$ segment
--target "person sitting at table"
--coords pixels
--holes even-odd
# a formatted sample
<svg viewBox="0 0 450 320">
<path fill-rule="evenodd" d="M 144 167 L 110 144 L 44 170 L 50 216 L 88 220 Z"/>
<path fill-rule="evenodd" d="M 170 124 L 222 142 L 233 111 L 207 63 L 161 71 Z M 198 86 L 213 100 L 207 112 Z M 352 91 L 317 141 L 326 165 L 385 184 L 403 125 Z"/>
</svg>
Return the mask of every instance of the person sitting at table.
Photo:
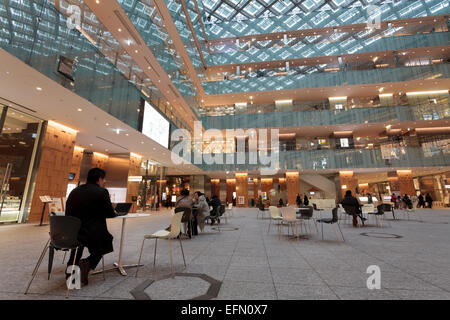
<svg viewBox="0 0 450 320">
<path fill-rule="evenodd" d="M 103 255 L 113 252 L 113 236 L 108 232 L 106 218 L 112 218 L 116 216 L 115 208 L 113 208 L 108 190 L 104 188 L 106 172 L 99 168 L 93 168 L 88 171 L 87 183 L 79 186 L 72 191 L 67 199 L 65 215 L 79 218 L 81 221 L 81 226 L 78 235 L 78 240 L 82 245 L 78 250 L 77 256 L 74 263 L 80 267 L 81 277 L 81 281 L 84 285 L 88 285 L 88 275 L 90 270 L 94 270 L 101 259 Z M 88 248 L 90 255 L 87 259 L 81 259 L 84 247 Z M 71 255 L 67 265 L 71 265 L 75 254 L 75 250 L 71 250 Z M 66 277 L 71 275 L 66 273 Z"/>
<path fill-rule="evenodd" d="M 193 235 L 198 235 L 197 225 L 199 226 L 201 231 L 203 231 L 205 224 L 205 219 L 209 214 L 209 206 L 207 202 L 204 194 L 199 191 L 198 191 L 194 193 L 194 198 L 195 198 L 193 207 L 194 213 Z"/>
<path fill-rule="evenodd" d="M 361 205 L 357 198 L 353 196 L 351 190 L 347 190 L 345 194 L 345 196 L 341 202 L 345 210 L 345 206 L 351 207 L 355 207 L 355 212 L 357 213 L 353 215 L 353 226 L 357 228 L 357 217 L 359 216 L 363 224 L 366 219 L 362 217 Z"/>
<path fill-rule="evenodd" d="M 175 208 L 187 208 L 191 209 L 191 214 L 192 212 L 192 208 L 194 203 L 193 199 L 189 196 L 190 192 L 186 189 L 182 189 L 180 193 L 180 197 L 177 200 L 175 204 Z M 188 216 L 184 214 L 183 215 L 181 222 L 186 223 L 188 223 L 188 227 L 190 225 L 189 222 L 192 216 L 192 214 Z M 191 238 L 191 234 L 189 229 L 187 233 L 190 238 Z"/>
</svg>

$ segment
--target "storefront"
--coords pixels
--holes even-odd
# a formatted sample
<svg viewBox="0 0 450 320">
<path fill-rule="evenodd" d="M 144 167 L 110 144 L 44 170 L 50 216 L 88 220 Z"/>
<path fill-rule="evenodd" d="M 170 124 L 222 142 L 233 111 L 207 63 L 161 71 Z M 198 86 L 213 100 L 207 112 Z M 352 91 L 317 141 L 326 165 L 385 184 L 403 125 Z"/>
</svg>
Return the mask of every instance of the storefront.
<svg viewBox="0 0 450 320">
<path fill-rule="evenodd" d="M 33 190 L 33 175 L 37 154 L 40 134 L 42 126 L 41 120 L 0 103 L 0 223 L 21 222 L 25 222 L 28 217 Z"/>
</svg>

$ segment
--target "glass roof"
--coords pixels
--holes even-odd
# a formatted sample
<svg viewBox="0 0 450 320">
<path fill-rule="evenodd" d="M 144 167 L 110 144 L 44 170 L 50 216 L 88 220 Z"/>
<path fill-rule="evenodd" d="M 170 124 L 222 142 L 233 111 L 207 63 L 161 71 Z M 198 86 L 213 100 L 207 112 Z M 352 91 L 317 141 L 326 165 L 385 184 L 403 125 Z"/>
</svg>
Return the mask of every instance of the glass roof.
<svg viewBox="0 0 450 320">
<path fill-rule="evenodd" d="M 382 11 L 381 20 L 392 20 L 449 13 L 448 0 L 239 0 L 198 0 L 203 3 L 201 12 L 208 39 L 234 37 L 248 35 L 325 27 L 361 23 L 366 23 L 368 19 L 367 6 L 376 4 Z"/>
</svg>

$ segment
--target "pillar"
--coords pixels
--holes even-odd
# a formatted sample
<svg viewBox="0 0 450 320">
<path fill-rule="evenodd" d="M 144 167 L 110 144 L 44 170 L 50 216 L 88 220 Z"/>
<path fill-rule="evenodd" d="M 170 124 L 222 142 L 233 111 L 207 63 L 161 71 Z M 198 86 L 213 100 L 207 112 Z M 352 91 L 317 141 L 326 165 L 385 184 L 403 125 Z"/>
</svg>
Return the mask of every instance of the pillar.
<svg viewBox="0 0 450 320">
<path fill-rule="evenodd" d="M 105 169 L 106 165 L 108 161 L 109 156 L 101 153 L 95 152 L 94 151 L 92 158 L 92 168 L 96 168 Z"/>
<path fill-rule="evenodd" d="M 356 185 L 353 171 L 340 171 L 339 173 L 339 177 L 341 186 L 341 190 L 342 196 L 345 196 L 345 194 L 347 190 L 351 190 L 353 196 L 357 195 L 356 194 Z"/>
<path fill-rule="evenodd" d="M 296 204 L 296 198 L 298 193 L 300 193 L 300 188 L 299 173 L 297 172 L 286 172 L 286 185 L 288 197 L 288 202 L 291 206 Z"/>
<path fill-rule="evenodd" d="M 397 170 L 398 181 L 400 193 L 403 195 L 406 194 L 410 196 L 415 195 L 416 193 L 413 180 L 412 171 L 413 170 Z"/>
<path fill-rule="evenodd" d="M 266 197 L 268 197 L 271 201 L 270 196 L 270 191 L 273 187 L 273 179 L 271 178 L 261 178 L 261 193 L 266 193 Z"/>
<path fill-rule="evenodd" d="M 139 186 L 140 182 L 129 178 L 132 177 L 141 176 L 141 166 L 142 158 L 139 154 L 130 153 L 129 164 L 127 187 L 126 201 L 133 204 L 129 212 L 136 212 L 137 208 L 137 199 L 139 192 Z"/>
<path fill-rule="evenodd" d="M 395 192 L 393 191 L 399 192 L 400 190 L 400 188 L 397 174 L 395 173 L 397 172 L 388 172 L 388 178 L 387 178 L 389 185 L 390 189 L 390 193 Z"/>
<path fill-rule="evenodd" d="M 40 201 L 40 196 L 48 196 L 61 198 L 66 196 L 68 179 L 71 168 L 77 132 L 77 131 L 53 122 L 48 122 L 42 142 L 41 153 L 36 178 L 33 196 L 31 204 L 30 213 L 28 217 L 28 222 L 36 222 L 40 221 L 43 207 L 44 204 Z M 44 222 L 48 220 L 49 214 L 48 211 L 44 214 Z"/>
<path fill-rule="evenodd" d="M 253 195 L 255 202 L 256 204 L 258 199 L 259 198 L 258 189 L 258 179 L 256 178 L 254 179 L 253 180 L 253 191 L 254 189 Z"/>
<path fill-rule="evenodd" d="M 233 194 L 236 190 L 236 179 L 226 179 L 226 202 L 228 203 L 232 203 L 233 201 Z"/>
<path fill-rule="evenodd" d="M 212 196 L 217 195 L 219 198 L 220 196 L 220 179 L 211 179 L 211 199 L 212 197 Z"/>
<path fill-rule="evenodd" d="M 237 173 L 235 174 L 236 180 L 236 206 L 239 207 L 247 207 L 248 205 L 248 174 L 246 173 Z"/>
<path fill-rule="evenodd" d="M 81 165 L 82 164 L 84 148 L 77 146 L 74 147 L 74 148 L 70 172 L 74 174 L 74 178 L 73 180 L 68 182 L 73 184 L 78 185 L 79 179 L 80 179 Z"/>
</svg>

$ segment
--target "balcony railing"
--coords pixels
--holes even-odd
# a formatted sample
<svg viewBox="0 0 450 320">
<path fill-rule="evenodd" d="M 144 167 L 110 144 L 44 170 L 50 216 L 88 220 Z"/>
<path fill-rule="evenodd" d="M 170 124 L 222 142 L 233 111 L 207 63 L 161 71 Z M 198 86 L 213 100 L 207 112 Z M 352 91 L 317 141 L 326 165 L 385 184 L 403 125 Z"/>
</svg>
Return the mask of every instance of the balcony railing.
<svg viewBox="0 0 450 320">
<path fill-rule="evenodd" d="M 399 121 L 397 122 L 408 121 L 435 120 L 450 118 L 450 104 L 428 104 L 430 105 L 410 106 L 395 106 L 385 107 L 359 108 L 344 110 L 325 110 L 303 111 L 296 111 L 248 114 L 241 114 L 213 117 L 201 117 L 202 124 L 205 129 L 266 128 L 328 125 L 341 124 L 371 123 L 380 122 Z"/>
<path fill-rule="evenodd" d="M 419 147 L 403 147 L 395 150 L 396 157 L 389 159 L 383 158 L 383 154 L 380 148 L 368 149 L 338 149 L 320 150 L 280 151 L 278 159 L 274 156 L 271 164 L 269 161 L 267 165 L 257 164 L 250 164 L 249 157 L 249 153 L 245 154 L 245 164 L 237 164 L 237 157 L 234 157 L 234 164 L 225 164 L 226 159 L 225 154 L 218 154 L 223 157 L 224 164 L 206 164 L 205 162 L 196 165 L 200 168 L 206 171 L 237 171 L 258 170 L 272 166 L 279 170 L 316 170 L 339 169 L 374 168 L 399 168 L 426 167 L 447 166 L 450 162 L 450 153 L 444 149 L 436 151 L 432 155 Z M 192 163 L 194 163 L 194 156 L 192 153 Z M 260 155 L 258 151 L 258 160 Z"/>
<path fill-rule="evenodd" d="M 293 89 L 308 88 L 329 87 L 347 85 L 353 85 L 379 83 L 388 82 L 399 82 L 403 81 L 448 78 L 450 77 L 450 65 L 446 63 L 441 64 L 410 67 L 398 67 L 375 69 L 328 72 L 267 77 L 255 78 L 247 78 L 236 80 L 229 80 L 209 82 L 204 82 L 203 86 L 207 94 L 221 94 L 243 92 L 250 92 Z"/>
</svg>

